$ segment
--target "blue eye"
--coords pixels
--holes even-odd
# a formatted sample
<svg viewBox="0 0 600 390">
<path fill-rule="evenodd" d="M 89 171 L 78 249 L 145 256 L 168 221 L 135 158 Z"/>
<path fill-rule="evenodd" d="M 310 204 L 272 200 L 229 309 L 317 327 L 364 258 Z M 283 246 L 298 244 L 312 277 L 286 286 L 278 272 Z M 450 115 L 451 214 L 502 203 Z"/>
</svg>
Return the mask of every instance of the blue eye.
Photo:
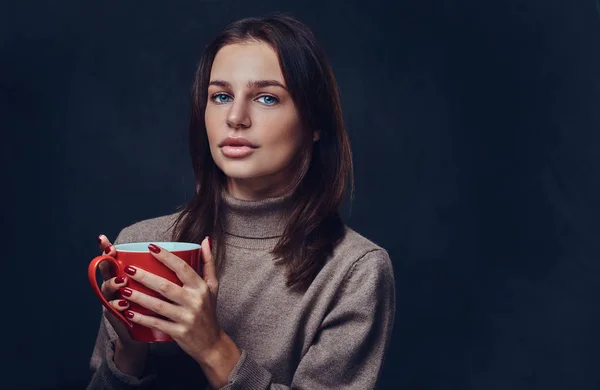
<svg viewBox="0 0 600 390">
<path fill-rule="evenodd" d="M 221 93 L 219 93 L 212 96 L 212 100 L 218 103 L 225 103 L 228 101 L 223 101 L 219 99 L 220 97 L 231 98 L 225 94 Z"/>
<path fill-rule="evenodd" d="M 276 104 L 279 100 L 273 96 L 265 95 L 258 98 L 259 99 L 265 99 L 264 103 L 268 105 L 272 105 Z"/>
</svg>

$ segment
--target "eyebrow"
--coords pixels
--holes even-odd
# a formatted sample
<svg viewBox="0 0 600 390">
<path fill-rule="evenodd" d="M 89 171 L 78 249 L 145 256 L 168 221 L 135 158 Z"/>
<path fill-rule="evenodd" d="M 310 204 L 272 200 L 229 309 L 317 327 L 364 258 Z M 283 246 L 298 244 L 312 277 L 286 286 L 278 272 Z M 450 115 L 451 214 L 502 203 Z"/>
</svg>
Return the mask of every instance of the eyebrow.
<svg viewBox="0 0 600 390">
<path fill-rule="evenodd" d="M 277 80 L 252 80 L 247 83 L 247 87 L 251 89 L 252 88 L 262 88 L 270 86 L 277 86 L 282 88 L 287 91 L 287 88 Z M 226 81 L 222 80 L 213 80 L 209 82 L 209 86 L 213 85 L 225 88 L 231 88 L 231 84 Z"/>
</svg>

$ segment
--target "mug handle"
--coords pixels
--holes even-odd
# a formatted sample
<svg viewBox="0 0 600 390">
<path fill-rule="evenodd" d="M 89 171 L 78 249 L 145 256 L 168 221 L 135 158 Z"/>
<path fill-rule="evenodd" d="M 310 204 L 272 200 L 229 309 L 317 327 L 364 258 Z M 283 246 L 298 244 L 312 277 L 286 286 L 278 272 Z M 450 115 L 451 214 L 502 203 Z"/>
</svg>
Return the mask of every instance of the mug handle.
<svg viewBox="0 0 600 390">
<path fill-rule="evenodd" d="M 97 281 L 96 276 L 97 268 L 102 261 L 109 261 L 115 266 L 117 270 L 121 270 L 119 264 L 113 257 L 104 255 L 105 256 L 99 256 L 93 259 L 90 263 L 88 267 L 88 279 L 93 291 L 98 298 L 105 307 L 107 309 L 126 325 L 130 328 L 134 327 L 133 326 L 132 322 L 127 319 L 124 315 L 113 307 L 112 306 L 103 295 Z"/>
</svg>

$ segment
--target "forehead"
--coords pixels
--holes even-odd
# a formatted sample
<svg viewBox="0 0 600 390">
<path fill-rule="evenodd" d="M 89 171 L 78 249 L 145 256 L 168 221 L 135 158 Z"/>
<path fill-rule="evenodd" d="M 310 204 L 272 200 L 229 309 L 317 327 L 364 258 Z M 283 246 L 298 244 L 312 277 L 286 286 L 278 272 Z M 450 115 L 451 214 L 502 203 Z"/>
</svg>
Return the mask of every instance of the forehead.
<svg viewBox="0 0 600 390">
<path fill-rule="evenodd" d="M 283 76 L 279 64 L 277 53 L 268 45 L 262 42 L 247 42 L 249 43 L 231 44 L 222 47 L 216 54 L 211 70 L 211 80 L 218 79 L 232 82 L 265 79 L 277 80 L 283 83 Z"/>
</svg>

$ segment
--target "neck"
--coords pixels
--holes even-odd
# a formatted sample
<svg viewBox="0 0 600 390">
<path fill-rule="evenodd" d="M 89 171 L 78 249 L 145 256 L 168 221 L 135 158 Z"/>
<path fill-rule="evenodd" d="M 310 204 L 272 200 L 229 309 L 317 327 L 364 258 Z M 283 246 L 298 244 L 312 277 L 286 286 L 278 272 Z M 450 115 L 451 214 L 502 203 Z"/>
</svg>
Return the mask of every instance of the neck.
<svg viewBox="0 0 600 390">
<path fill-rule="evenodd" d="M 255 201 L 259 201 L 265 199 L 285 196 L 288 190 L 290 178 L 294 173 L 286 169 L 275 174 L 247 179 L 231 178 L 227 178 L 227 191 L 232 197 L 240 200 Z"/>
<path fill-rule="evenodd" d="M 290 196 L 284 196 L 266 197 L 256 200 L 241 199 L 234 196 L 226 191 L 222 191 L 222 197 L 224 206 L 225 224 L 224 228 L 226 233 L 238 237 L 261 239 L 279 237 L 283 234 L 287 221 L 287 212 L 289 209 Z"/>
</svg>

